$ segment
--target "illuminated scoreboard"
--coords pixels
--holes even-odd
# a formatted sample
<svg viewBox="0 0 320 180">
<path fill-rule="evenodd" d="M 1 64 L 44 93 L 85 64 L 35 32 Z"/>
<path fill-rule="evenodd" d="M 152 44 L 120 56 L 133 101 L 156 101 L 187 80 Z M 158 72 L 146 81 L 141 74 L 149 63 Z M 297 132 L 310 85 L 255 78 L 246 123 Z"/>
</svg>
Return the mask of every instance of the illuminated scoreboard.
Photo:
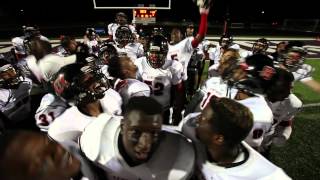
<svg viewBox="0 0 320 180">
<path fill-rule="evenodd" d="M 156 16 L 157 10 L 155 9 L 133 9 L 133 23 L 140 24 L 142 24 L 147 25 L 145 24 L 155 23 L 156 21 Z"/>
</svg>

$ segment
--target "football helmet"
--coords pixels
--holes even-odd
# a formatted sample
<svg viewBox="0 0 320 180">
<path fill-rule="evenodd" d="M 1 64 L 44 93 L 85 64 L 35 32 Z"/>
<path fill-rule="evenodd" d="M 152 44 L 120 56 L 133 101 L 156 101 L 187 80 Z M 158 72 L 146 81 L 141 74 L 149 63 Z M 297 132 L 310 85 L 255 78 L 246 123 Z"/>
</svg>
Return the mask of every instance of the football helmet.
<svg viewBox="0 0 320 180">
<path fill-rule="evenodd" d="M 303 47 L 293 46 L 292 47 L 288 49 L 287 53 L 284 57 L 284 64 L 289 70 L 290 71 L 296 71 L 303 63 L 304 65 L 305 57 L 307 54 L 307 49 Z"/>
<path fill-rule="evenodd" d="M 3 55 L 0 55 L 0 84 L 0 88 L 7 89 L 17 89 L 19 86 L 23 81 L 23 77 L 19 68 L 14 66 L 4 59 L 4 57 L 1 57 Z"/>
<path fill-rule="evenodd" d="M 233 37 L 227 34 L 221 36 L 219 41 L 219 45 L 224 48 L 228 48 L 232 43 L 233 41 Z"/>
<path fill-rule="evenodd" d="M 70 64 L 60 69 L 60 70 L 55 76 L 52 82 L 55 93 L 69 102 L 74 103 L 81 106 L 95 101 L 104 97 L 104 92 L 108 90 L 110 86 L 108 81 L 104 74 L 98 71 L 90 66 L 86 66 L 78 64 Z"/>
<path fill-rule="evenodd" d="M 164 36 L 160 35 L 156 35 L 152 36 L 148 44 L 147 57 L 146 55 L 149 64 L 154 68 L 161 68 L 165 62 L 168 50 L 168 42 L 166 38 Z"/>
<path fill-rule="evenodd" d="M 118 53 L 116 49 L 113 45 L 108 42 L 104 43 L 102 43 L 99 50 L 98 55 L 99 64 L 102 64 L 107 65 L 109 63 L 110 59 L 111 59 L 116 56 L 118 56 Z"/>
<path fill-rule="evenodd" d="M 129 43 L 133 42 L 134 40 L 133 34 L 132 33 L 129 27 L 127 26 L 120 26 L 116 29 L 115 38 L 115 42 L 121 46 L 123 46 L 123 47 Z"/>
<path fill-rule="evenodd" d="M 273 60 L 267 56 L 262 54 L 256 54 L 246 58 L 243 62 L 232 59 L 223 63 L 224 68 L 222 74 L 223 79 L 226 80 L 229 86 L 234 86 L 235 88 L 250 92 L 252 94 L 257 93 L 262 94 L 269 85 L 271 80 L 275 73 L 274 65 L 273 64 Z"/>
<path fill-rule="evenodd" d="M 252 49 L 252 53 L 255 54 L 266 54 L 266 52 L 269 46 L 269 42 L 268 40 L 264 38 L 259 38 L 261 39 L 256 40 L 253 45 Z"/>
</svg>

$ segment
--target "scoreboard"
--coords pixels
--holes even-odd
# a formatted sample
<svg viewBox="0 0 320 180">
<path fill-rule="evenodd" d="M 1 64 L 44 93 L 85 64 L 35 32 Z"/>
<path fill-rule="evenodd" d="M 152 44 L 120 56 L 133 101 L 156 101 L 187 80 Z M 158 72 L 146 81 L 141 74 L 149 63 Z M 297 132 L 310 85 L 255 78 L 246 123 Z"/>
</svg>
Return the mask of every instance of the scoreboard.
<svg viewBox="0 0 320 180">
<path fill-rule="evenodd" d="M 144 9 L 133 9 L 133 23 L 138 24 L 142 24 L 146 25 L 151 23 L 155 23 L 156 21 L 156 16 L 157 10 L 155 9 L 146 9 L 142 8 Z"/>
</svg>

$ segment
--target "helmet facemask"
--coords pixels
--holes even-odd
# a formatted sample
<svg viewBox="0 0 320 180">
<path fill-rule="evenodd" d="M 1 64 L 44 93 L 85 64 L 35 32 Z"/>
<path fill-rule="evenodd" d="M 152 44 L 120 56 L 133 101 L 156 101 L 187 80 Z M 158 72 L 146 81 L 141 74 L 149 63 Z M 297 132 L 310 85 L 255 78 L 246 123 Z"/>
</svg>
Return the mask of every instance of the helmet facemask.
<svg viewBox="0 0 320 180">
<path fill-rule="evenodd" d="M 305 49 L 301 47 L 293 47 L 293 48 L 289 50 L 287 54 L 285 55 L 284 59 L 284 63 L 287 68 L 292 72 L 293 71 L 295 71 L 303 64 L 305 60 L 305 56 L 307 53 Z"/>
<path fill-rule="evenodd" d="M 167 51 L 165 52 L 160 51 L 160 47 L 154 46 L 155 47 L 150 47 L 150 50 L 147 55 L 148 61 L 151 66 L 156 69 L 159 68 L 160 68 L 164 65 L 167 53 Z"/>
<path fill-rule="evenodd" d="M 133 36 L 131 31 L 128 27 L 124 26 L 121 26 L 117 28 L 115 35 L 115 41 L 122 47 L 126 46 L 129 43 L 133 42 Z"/>
<path fill-rule="evenodd" d="M 94 102 L 99 99 L 103 99 L 105 91 L 107 91 L 110 87 L 109 83 L 107 79 L 104 74 L 99 71 L 95 72 L 94 72 L 92 68 L 88 66 L 86 66 L 80 69 L 85 73 L 81 75 L 73 86 L 78 92 L 76 98 L 76 104 L 81 106 L 90 103 Z"/>
<path fill-rule="evenodd" d="M 10 64 L 8 64 L 1 67 L 0 68 L 0 87 L 6 89 L 17 89 L 22 81 L 21 81 L 20 77 L 19 72 L 17 72 L 15 68 Z"/>
</svg>

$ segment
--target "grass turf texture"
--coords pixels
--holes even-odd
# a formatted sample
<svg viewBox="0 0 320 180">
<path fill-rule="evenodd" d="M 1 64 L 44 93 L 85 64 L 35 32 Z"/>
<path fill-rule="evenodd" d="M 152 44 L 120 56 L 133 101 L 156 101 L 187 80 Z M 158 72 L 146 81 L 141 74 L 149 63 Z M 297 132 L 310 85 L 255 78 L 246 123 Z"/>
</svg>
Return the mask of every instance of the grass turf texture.
<svg viewBox="0 0 320 180">
<path fill-rule="evenodd" d="M 320 171 L 320 142 L 318 138 L 320 137 L 320 106 L 305 108 L 297 115 L 294 121 L 293 126 L 293 131 L 291 137 L 285 146 L 280 148 L 273 147 L 271 151 L 271 161 L 285 170 L 285 171 L 291 178 L 299 180 L 308 180 L 319 179 Z M 315 103 L 320 103 L 320 95 L 314 92 L 310 89 L 301 83 L 296 83 L 294 89 L 294 93 L 302 100 L 304 104 Z M 306 62 L 314 67 L 313 78 L 319 82 L 320 82 L 320 59 L 313 60 L 307 60 Z"/>
</svg>

